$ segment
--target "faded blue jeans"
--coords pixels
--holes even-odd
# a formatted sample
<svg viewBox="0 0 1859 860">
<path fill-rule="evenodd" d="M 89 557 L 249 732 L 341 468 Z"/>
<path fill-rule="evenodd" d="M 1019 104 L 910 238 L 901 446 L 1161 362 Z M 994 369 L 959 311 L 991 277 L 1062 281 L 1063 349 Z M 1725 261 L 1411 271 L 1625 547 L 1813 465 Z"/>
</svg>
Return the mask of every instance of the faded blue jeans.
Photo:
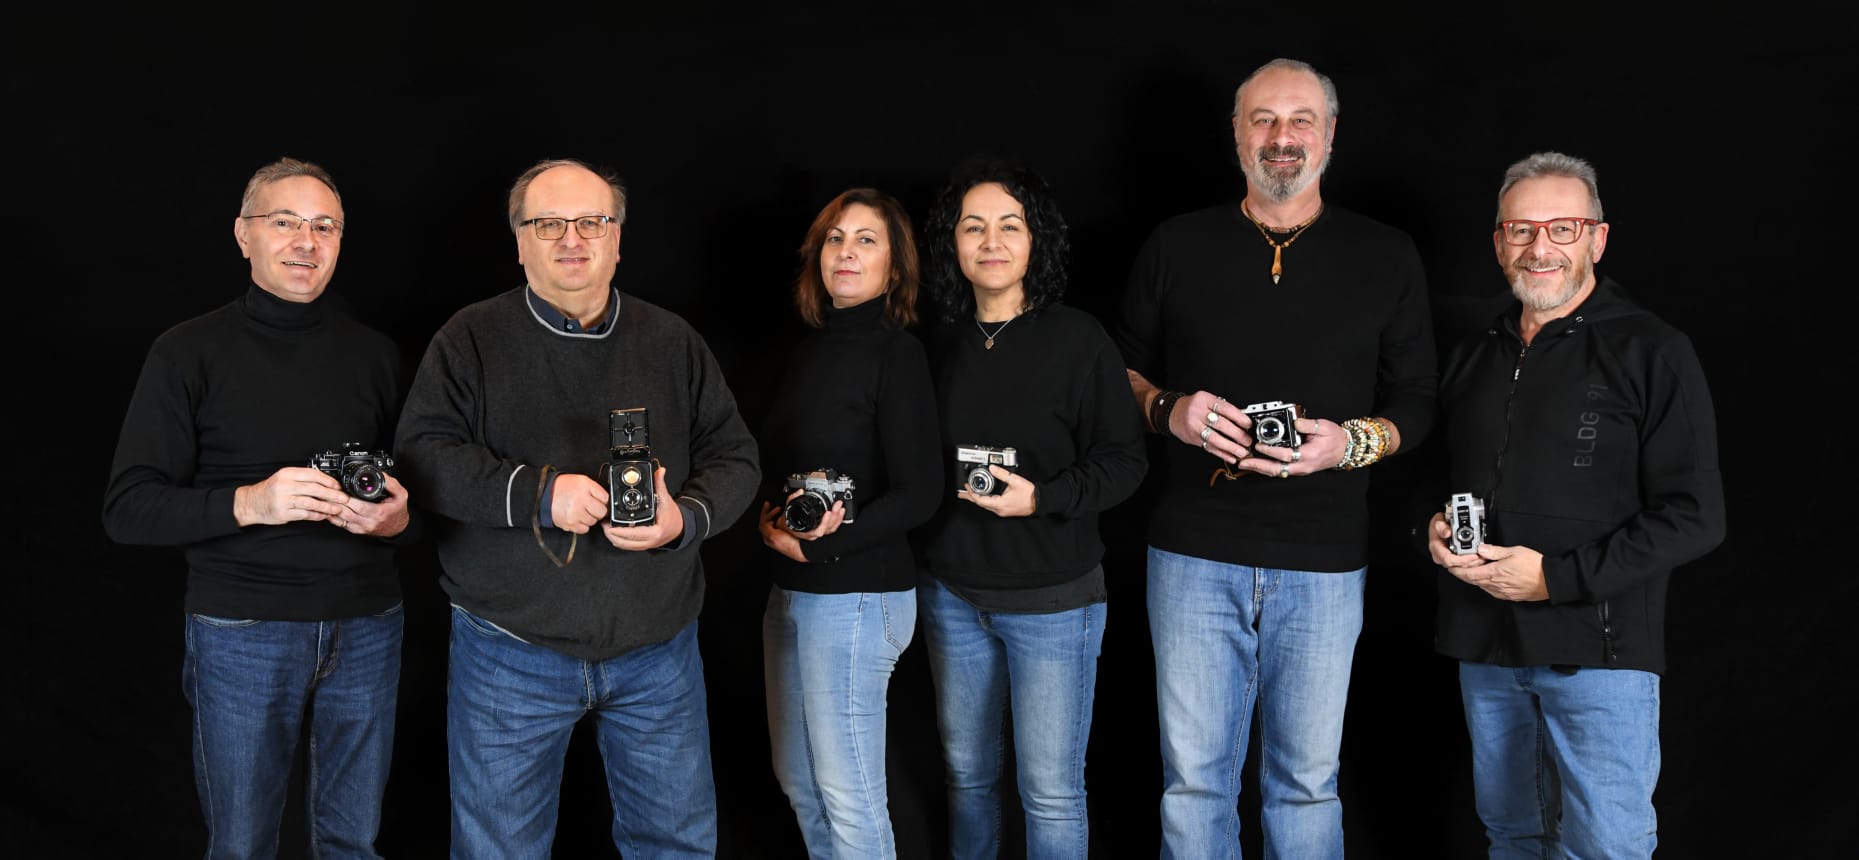
<svg viewBox="0 0 1859 860">
<path fill-rule="evenodd" d="M 794 810 L 809 854 L 813 858 L 895 858 L 896 850 L 889 812 L 886 770 L 887 686 L 897 661 L 912 640 L 918 619 L 915 590 L 880 593 L 819 594 L 772 587 L 764 616 L 765 679 L 772 758 L 775 773 Z"/>
<path fill-rule="evenodd" d="M 1158 711 L 1163 766 L 1162 857 L 1189 858 L 1240 857 L 1237 799 L 1256 704 L 1259 724 L 1262 843 L 1266 856 L 1316 860 L 1343 857 L 1342 807 L 1336 791 L 1344 717 L 1354 650 L 1362 625 L 1366 571 L 1310 572 L 1231 565 L 1150 548 L 1148 555 L 1148 603 L 1156 663 Z"/>
<path fill-rule="evenodd" d="M 566 753 L 575 724 L 592 713 L 609 789 L 614 844 L 626 858 L 713 857 L 717 848 L 717 817 L 702 666 L 695 621 L 672 638 L 602 661 L 588 661 L 525 642 L 454 605 L 449 664 L 447 721 L 452 812 L 451 852 L 454 858 L 547 858 L 553 846 Z"/>
<path fill-rule="evenodd" d="M 954 860 L 997 857 L 1000 851 L 1002 806 L 1001 789 L 1010 719 L 1020 801 L 1025 813 L 1026 855 L 1030 860 L 1085 858 L 1089 843 L 1085 765 L 1106 614 L 1104 602 L 1049 614 L 989 612 L 977 609 L 930 577 L 923 577 L 918 590 L 930 667 L 937 694 L 938 720 L 947 775 L 951 855 Z"/>
<path fill-rule="evenodd" d="M 1460 664 L 1461 695 L 1472 745 L 1476 807 L 1487 832 L 1492 858 L 1650 858 L 1657 844 L 1657 819 L 1652 800 L 1661 764 L 1659 732 L 1660 678 L 1652 672 L 1623 669 L 1582 668 L 1570 675 L 1541 665 L 1515 668 L 1464 662 Z"/>
<path fill-rule="evenodd" d="M 192 707 L 196 787 L 208 832 L 207 858 L 274 857 L 280 853 L 279 835 L 289 780 L 306 716 L 310 717 L 305 797 L 311 856 L 323 858 L 375 858 L 382 799 L 391 764 L 404 620 L 400 604 L 378 615 L 321 622 L 232 619 L 190 614 L 185 618 L 184 694 Z"/>
</svg>

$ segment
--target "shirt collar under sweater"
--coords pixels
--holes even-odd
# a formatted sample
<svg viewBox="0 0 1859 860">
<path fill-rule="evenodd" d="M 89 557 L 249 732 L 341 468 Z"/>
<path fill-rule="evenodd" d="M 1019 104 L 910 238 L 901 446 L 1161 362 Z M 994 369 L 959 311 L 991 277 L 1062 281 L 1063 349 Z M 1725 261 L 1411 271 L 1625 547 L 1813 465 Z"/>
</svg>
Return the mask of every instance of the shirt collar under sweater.
<svg viewBox="0 0 1859 860">
<path fill-rule="evenodd" d="M 533 287 L 525 286 L 525 297 L 533 315 L 553 332 L 581 336 L 603 336 L 611 329 L 619 311 L 620 299 L 617 289 L 611 288 L 610 302 L 603 319 L 596 325 L 584 329 L 578 321 L 569 318 L 537 295 Z"/>
<path fill-rule="evenodd" d="M 264 326 L 285 331 L 307 331 L 320 326 L 332 312 L 332 307 L 337 303 L 325 292 L 312 302 L 295 302 L 284 300 L 253 283 L 239 303 L 245 316 Z"/>
</svg>

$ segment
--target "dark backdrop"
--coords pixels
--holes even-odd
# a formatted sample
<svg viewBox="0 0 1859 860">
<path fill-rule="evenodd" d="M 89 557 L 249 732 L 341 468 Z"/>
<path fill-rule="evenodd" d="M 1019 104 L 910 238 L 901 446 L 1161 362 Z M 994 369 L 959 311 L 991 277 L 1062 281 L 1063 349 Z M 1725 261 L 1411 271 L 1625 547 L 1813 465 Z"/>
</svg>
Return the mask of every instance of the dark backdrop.
<svg viewBox="0 0 1859 860">
<path fill-rule="evenodd" d="M 1137 245 L 1159 219 L 1227 197 L 1239 187 L 1226 120 L 1235 84 L 1272 56 L 1305 58 L 1336 79 L 1343 106 L 1325 198 L 1409 230 L 1427 264 L 1443 346 L 1503 295 L 1489 243 L 1496 185 L 1506 164 L 1538 148 L 1573 152 L 1597 164 L 1613 235 L 1601 268 L 1694 339 L 1716 396 L 1732 528 L 1721 549 L 1678 572 L 1671 593 L 1660 805 L 1663 856 L 1815 856 L 1855 842 L 1851 747 L 1853 574 L 1825 534 L 1846 520 L 1833 492 L 1853 448 L 1845 406 L 1848 173 L 1834 155 L 1850 147 L 1854 39 L 1820 12 L 1772 9 L 1727 19 L 1541 3 L 1462 19 L 1383 10 L 1268 12 L 1209 1 L 1118 5 L 759 8 L 549 4 L 491 15 L 382 6 L 342 16 L 308 4 L 256 7 L 222 20 L 183 10 L 127 12 L 87 6 L 10 11 L 6 39 L 9 313 L 11 474 L 0 844 L 14 856 L 192 856 L 204 846 L 189 764 L 189 713 L 179 687 L 183 569 L 178 551 L 112 546 L 99 529 L 99 504 L 122 414 L 147 344 L 166 327 L 231 300 L 249 280 L 229 232 L 244 180 L 282 154 L 322 162 L 339 181 L 350 223 L 333 288 L 417 360 L 432 332 L 458 307 L 521 283 L 503 208 L 509 181 L 537 158 L 574 156 L 618 168 L 631 190 L 619 286 L 685 315 L 707 336 L 752 423 L 797 326 L 786 297 L 802 232 L 817 208 L 843 187 L 870 183 L 899 195 L 920 220 L 949 165 L 982 150 L 1025 158 L 1049 178 L 1074 229 L 1073 303 L 1109 318 Z M 1440 452 L 1432 443 L 1376 468 L 1373 572 L 1349 708 L 1341 785 L 1352 857 L 1471 857 L 1481 853 L 1453 666 L 1430 651 L 1432 572 L 1401 543 L 1406 490 Z M 768 767 L 759 649 L 763 551 L 747 522 L 704 546 L 710 589 L 702 619 L 724 857 L 796 857 L 799 835 Z M 1150 487 L 1104 517 L 1112 598 L 1088 770 L 1097 856 L 1154 855 L 1159 769 L 1140 553 Z M 391 857 L 441 857 L 448 832 L 443 709 L 447 613 L 429 546 L 404 553 L 407 629 L 396 756 L 379 847 Z M 942 854 L 944 817 L 929 680 L 919 644 L 906 652 L 892 686 L 892 813 L 905 857 Z M 611 855 L 603 785 L 586 735 L 570 751 L 557 852 L 566 857 Z M 1287 314 L 1326 313 L 1290 292 L 1232 334 Z"/>
</svg>

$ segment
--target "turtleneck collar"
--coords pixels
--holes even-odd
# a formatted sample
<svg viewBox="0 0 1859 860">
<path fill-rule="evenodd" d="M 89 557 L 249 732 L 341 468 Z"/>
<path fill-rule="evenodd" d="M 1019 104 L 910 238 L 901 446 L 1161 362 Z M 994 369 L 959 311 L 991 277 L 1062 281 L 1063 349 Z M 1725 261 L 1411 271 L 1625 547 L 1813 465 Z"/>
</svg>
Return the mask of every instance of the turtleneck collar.
<svg viewBox="0 0 1859 860">
<path fill-rule="evenodd" d="M 320 325 L 328 318 L 333 301 L 326 291 L 315 300 L 307 303 L 291 302 L 282 299 L 252 283 L 241 301 L 241 307 L 246 316 L 263 325 L 280 330 L 299 331 L 312 329 Z"/>
<path fill-rule="evenodd" d="M 862 331 L 877 327 L 883 318 L 886 305 L 885 297 L 881 295 L 856 305 L 846 308 L 836 308 L 829 306 L 823 309 L 822 328 L 827 331 L 838 332 Z"/>
</svg>

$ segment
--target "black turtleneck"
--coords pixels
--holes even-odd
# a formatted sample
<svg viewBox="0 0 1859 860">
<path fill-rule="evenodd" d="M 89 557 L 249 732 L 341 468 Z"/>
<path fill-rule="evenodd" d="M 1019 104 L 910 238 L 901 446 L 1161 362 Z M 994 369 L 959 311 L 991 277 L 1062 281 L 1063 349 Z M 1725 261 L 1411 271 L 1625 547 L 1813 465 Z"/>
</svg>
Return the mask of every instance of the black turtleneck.
<svg viewBox="0 0 1859 860">
<path fill-rule="evenodd" d="M 189 569 L 185 607 L 190 612 L 228 617 L 285 620 L 326 620 L 381 612 L 400 600 L 392 544 L 351 534 L 319 521 L 239 528 L 232 513 L 235 489 L 261 481 L 285 466 L 308 466 L 314 456 L 354 441 L 376 452 L 391 441 L 401 392 L 402 367 L 393 341 L 356 321 L 326 295 L 311 303 L 287 302 L 253 285 L 239 300 L 165 331 L 151 346 L 126 413 L 104 501 L 104 527 L 118 543 L 184 547 Z"/>
<path fill-rule="evenodd" d="M 829 467 L 854 479 L 855 521 L 818 540 L 800 544 L 810 563 L 800 564 L 772 552 L 775 583 L 790 590 L 818 593 L 884 592 L 914 588 L 916 571 L 906 533 L 929 518 L 944 495 L 934 393 L 923 348 L 914 335 L 883 325 L 884 301 L 874 299 L 848 309 L 827 309 L 822 328 L 810 334 L 795 350 L 782 376 L 770 410 L 757 437 L 762 452 L 763 500 L 780 504 L 788 475 Z"/>
</svg>

